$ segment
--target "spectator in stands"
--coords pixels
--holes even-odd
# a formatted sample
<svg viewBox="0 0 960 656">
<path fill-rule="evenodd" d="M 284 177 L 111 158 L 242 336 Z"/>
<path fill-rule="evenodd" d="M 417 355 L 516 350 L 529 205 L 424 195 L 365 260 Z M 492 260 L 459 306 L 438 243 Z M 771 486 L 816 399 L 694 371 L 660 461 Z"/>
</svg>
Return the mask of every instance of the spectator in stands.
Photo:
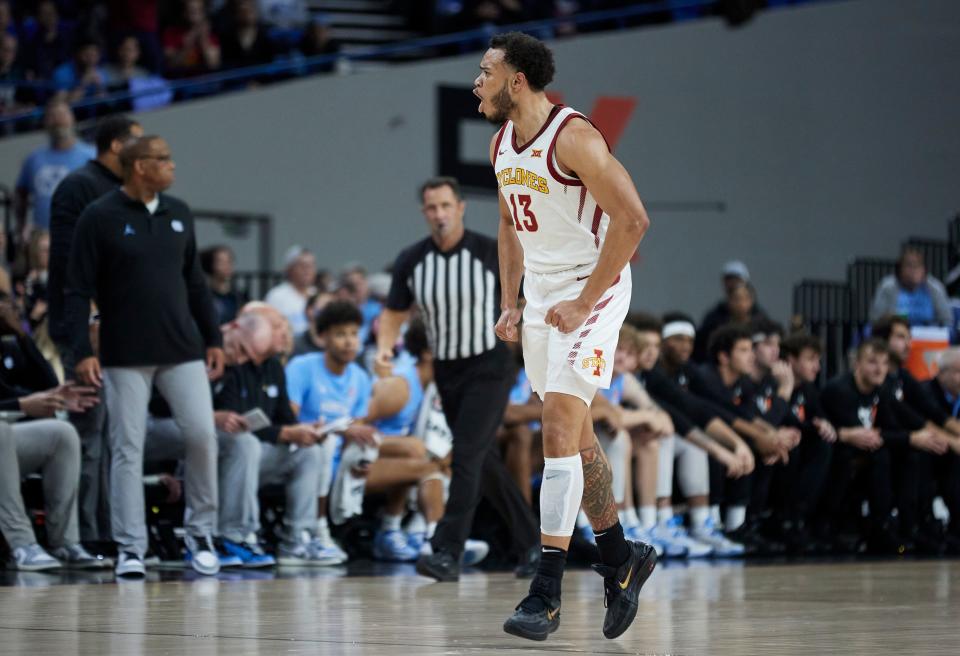
<svg viewBox="0 0 960 656">
<path fill-rule="evenodd" d="M 159 0 L 137 0 L 133 2 L 126 0 L 109 0 L 109 25 L 111 33 L 131 36 L 136 40 L 141 56 L 138 63 L 154 74 L 160 74 L 162 62 L 162 49 L 160 43 L 159 14 Z"/>
<path fill-rule="evenodd" d="M 260 23 L 258 9 L 255 0 L 234 0 L 233 20 L 227 30 L 219 35 L 222 49 L 223 68 L 239 68 L 266 64 L 271 62 L 276 54 L 266 26 Z"/>
<path fill-rule="evenodd" d="M 0 116 L 5 116 L 22 112 L 32 106 L 27 93 L 20 86 L 25 80 L 25 74 L 18 58 L 18 41 L 15 35 L 4 32 L 0 34 Z"/>
<path fill-rule="evenodd" d="M 44 122 L 50 145 L 37 148 L 24 160 L 16 185 L 15 215 L 17 219 L 18 234 L 22 236 L 27 232 L 28 205 L 32 205 L 32 215 L 31 228 L 50 229 L 50 205 L 52 196 L 57 186 L 64 177 L 96 156 L 95 150 L 89 145 L 77 140 L 74 115 L 69 105 L 61 100 L 54 100 L 47 105 Z"/>
<path fill-rule="evenodd" d="M 68 409 L 82 411 L 96 403 L 96 398 L 91 396 L 92 389 L 71 385 L 61 385 L 33 342 L 23 331 L 16 313 L 9 302 L 0 303 L 0 354 L 6 366 L 0 368 L 0 411 L 22 413 L 32 420 L 9 425 L 8 420 L 0 421 L 0 529 L 11 550 L 10 568 L 24 570 L 42 570 L 60 567 L 87 568 L 111 567 L 109 562 L 91 555 L 80 545 L 77 516 L 77 492 L 80 464 L 80 443 L 77 433 L 69 423 L 52 418 L 55 412 Z M 48 545 L 52 550 L 52 555 L 39 545 L 24 507 L 20 489 L 22 476 L 36 472 L 42 473 L 46 513 L 45 521 Z"/>
<path fill-rule="evenodd" d="M 0 0 L 0 35 L 4 34 L 17 35 L 17 26 L 14 20 L 11 8 L 10 0 Z"/>
<path fill-rule="evenodd" d="M 240 315 L 250 312 L 259 314 L 269 321 L 274 335 L 273 354 L 285 361 L 293 351 L 294 339 L 290 323 L 277 309 L 261 301 L 251 301 L 242 307 Z"/>
<path fill-rule="evenodd" d="M 208 378 L 216 379 L 223 374 L 222 339 L 207 285 L 198 264 L 193 217 L 187 204 L 164 193 L 173 183 L 175 166 L 168 144 L 157 136 L 145 136 L 126 144 L 119 155 L 125 183 L 86 208 L 78 221 L 68 267 L 66 313 L 79 380 L 98 387 L 106 382 L 111 456 L 112 528 L 119 552 L 117 576 L 143 577 L 147 535 L 143 512 L 142 461 L 148 403 L 154 382 L 170 406 L 179 426 L 192 442 L 187 450 L 186 489 L 189 511 L 185 540 L 194 569 L 203 574 L 215 574 L 220 566 L 212 541 L 217 512 L 216 437 Z M 90 302 L 95 297 L 101 314 L 100 356 L 95 356 L 87 336 Z"/>
<path fill-rule="evenodd" d="M 66 26 L 61 24 L 59 12 L 55 0 L 40 0 L 37 5 L 36 12 L 37 31 L 26 45 L 24 55 L 25 66 L 31 78 L 35 80 L 49 80 L 58 66 L 69 60 L 72 47 L 72 36 Z M 38 100 L 46 100 L 42 96 Z"/>
<path fill-rule="evenodd" d="M 216 245 L 205 249 L 200 252 L 200 265 L 207 278 L 216 311 L 219 325 L 226 324 L 234 320 L 238 315 L 241 309 L 249 300 L 248 295 L 235 289 L 234 284 L 234 254 L 230 248 L 224 245 Z"/>
<path fill-rule="evenodd" d="M 824 496 L 819 511 L 822 535 L 835 536 L 852 523 L 849 516 L 859 517 L 860 497 L 847 498 L 855 492 L 852 483 L 857 468 L 867 473 L 870 517 L 867 544 L 872 551 L 883 553 L 903 553 L 907 544 L 892 517 L 893 506 L 898 505 L 899 515 L 905 526 L 913 526 L 913 520 L 905 520 L 904 515 L 916 511 L 918 500 L 918 452 L 923 451 L 939 451 L 943 445 L 937 434 L 925 429 L 910 429 L 903 426 L 898 416 L 898 404 L 891 387 L 884 385 L 889 371 L 889 351 L 885 342 L 872 337 L 859 345 L 853 371 L 836 377 L 827 384 L 822 395 L 822 403 L 830 422 L 836 427 L 838 435 L 827 486 L 831 493 Z M 836 540 L 838 549 L 847 546 Z M 894 471 L 899 473 L 894 487 Z"/>
<path fill-rule="evenodd" d="M 360 312 L 353 304 L 343 301 L 336 301 L 327 305 L 317 318 L 317 328 L 327 347 L 323 353 L 312 353 L 294 358 L 286 367 L 288 394 L 300 422 L 322 425 L 338 421 L 351 422 L 348 427 L 340 432 L 346 445 L 352 442 L 364 447 L 376 447 L 375 429 L 363 421 L 368 414 L 372 390 L 372 379 L 355 361 L 360 347 L 358 335 L 362 320 Z M 327 521 L 327 501 L 332 485 L 331 477 L 336 441 L 332 435 L 323 441 L 324 467 L 318 489 L 319 500 L 317 524 L 313 539 L 332 564 L 345 561 L 347 555 L 333 542 Z M 361 482 L 367 468 L 360 466 L 350 474 Z M 353 465 L 345 460 L 341 464 L 341 469 Z M 361 485 L 358 493 L 362 499 L 363 490 Z M 357 496 L 352 489 L 350 497 Z"/>
<path fill-rule="evenodd" d="M 870 313 L 870 321 L 876 321 L 885 315 L 905 316 L 910 325 L 930 325 L 953 326 L 953 316 L 944 286 L 939 280 L 928 274 L 922 253 L 917 248 L 905 247 L 897 261 L 895 273 L 884 278 L 876 290 Z"/>
<path fill-rule="evenodd" d="M 739 323 L 745 325 L 755 317 L 764 313 L 755 302 L 755 295 L 750 283 L 750 274 L 744 262 L 734 260 L 725 263 L 720 274 L 725 297 L 705 314 L 698 331 L 693 356 L 696 362 L 705 362 L 709 361 L 708 348 L 709 339 L 714 330 L 731 322 Z"/>
<path fill-rule="evenodd" d="M 305 312 L 308 324 L 308 329 L 294 339 L 293 357 L 308 353 L 324 351 L 323 337 L 318 332 L 316 326 L 316 319 L 319 314 L 336 297 L 333 293 L 321 290 L 316 292 L 308 299 Z"/>
<path fill-rule="evenodd" d="M 301 28 L 307 24 L 310 16 L 309 9 L 305 0 L 258 0 L 259 13 L 263 22 L 272 27 L 284 30 L 292 30 Z"/>
<path fill-rule="evenodd" d="M 306 57 L 312 57 L 338 54 L 342 49 L 342 44 L 331 36 L 329 24 L 329 20 L 324 15 L 315 15 L 305 27 L 297 48 L 300 54 Z M 336 63 L 331 61 L 323 64 L 315 64 L 307 68 L 311 72 L 329 72 L 334 70 Z"/>
<path fill-rule="evenodd" d="M 305 313 L 307 299 L 316 292 L 315 283 L 317 270 L 315 257 L 311 252 L 299 245 L 289 248 L 284 257 L 286 281 L 270 290 L 264 299 L 266 303 L 276 308 L 290 323 L 295 338 L 307 330 L 307 321 Z"/>
<path fill-rule="evenodd" d="M 213 31 L 205 9 L 204 0 L 183 0 L 180 24 L 168 27 L 164 30 L 162 40 L 164 51 L 165 68 L 168 77 L 187 77 L 219 69 L 221 65 L 221 47 L 218 37 Z"/>
<path fill-rule="evenodd" d="M 353 264 L 347 266 L 341 274 L 340 279 L 340 295 L 345 299 L 353 303 L 360 309 L 363 316 L 363 323 L 360 334 L 361 345 L 365 345 L 369 340 L 374 323 L 380 315 L 383 309 L 383 303 L 379 300 L 372 298 L 366 268 L 358 264 Z"/>
<path fill-rule="evenodd" d="M 73 60 L 62 64 L 55 69 L 52 80 L 55 90 L 63 93 L 66 101 L 72 103 L 85 98 L 103 95 L 107 92 L 108 76 L 106 69 L 101 65 L 101 47 L 98 41 L 90 36 L 79 40 L 75 44 Z"/>
<path fill-rule="evenodd" d="M 97 156 L 70 174 L 57 186 L 51 201 L 50 262 L 47 290 L 49 309 L 48 329 L 64 369 L 72 377 L 76 364 L 64 311 L 64 291 L 68 259 L 78 218 L 86 207 L 105 194 L 118 188 L 123 182 L 119 154 L 128 140 L 142 136 L 142 126 L 126 116 L 114 115 L 101 120 L 96 127 Z M 106 474 L 109 460 L 105 434 L 105 404 L 101 403 L 86 413 L 71 415 L 71 421 L 80 435 L 83 445 L 79 497 L 81 538 L 86 543 L 106 543 L 111 540 L 109 522 L 109 488 Z"/>
<path fill-rule="evenodd" d="M 105 68 L 107 76 L 107 85 L 114 90 L 128 90 L 131 80 L 149 78 L 151 72 L 140 66 L 141 50 L 140 42 L 137 36 L 127 35 L 121 39 L 115 50 L 115 62 L 108 64 Z"/>
</svg>

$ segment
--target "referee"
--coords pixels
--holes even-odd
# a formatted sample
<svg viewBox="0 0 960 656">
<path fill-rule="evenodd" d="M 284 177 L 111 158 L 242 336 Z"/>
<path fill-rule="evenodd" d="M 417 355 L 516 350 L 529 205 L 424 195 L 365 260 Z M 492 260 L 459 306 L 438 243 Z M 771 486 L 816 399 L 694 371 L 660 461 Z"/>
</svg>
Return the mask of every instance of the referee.
<svg viewBox="0 0 960 656">
<path fill-rule="evenodd" d="M 519 563 L 518 575 L 532 574 L 530 561 L 538 556 L 539 524 L 495 451 L 495 435 L 505 409 L 515 370 L 505 346 L 493 334 L 500 302 L 499 270 L 496 240 L 464 229 L 463 218 L 465 206 L 457 179 L 439 176 L 424 183 L 420 190 L 423 213 L 430 228 L 430 236 L 401 252 L 394 265 L 391 287 L 378 331 L 377 367 L 389 367 L 393 358 L 393 348 L 414 304 L 422 311 L 435 361 L 435 378 L 448 424 L 453 434 L 451 487 L 444 514 L 431 541 L 433 554 L 419 557 L 417 572 L 441 581 L 455 581 L 459 578 L 461 554 L 471 529 L 476 506 L 483 495 L 509 525 Z"/>
</svg>

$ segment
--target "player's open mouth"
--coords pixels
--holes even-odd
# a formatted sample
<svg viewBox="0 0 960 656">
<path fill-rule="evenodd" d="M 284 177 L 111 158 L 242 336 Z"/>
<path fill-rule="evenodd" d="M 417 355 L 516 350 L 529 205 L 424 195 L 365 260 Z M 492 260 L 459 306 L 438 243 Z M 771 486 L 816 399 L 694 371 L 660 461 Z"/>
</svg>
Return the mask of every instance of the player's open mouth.
<svg viewBox="0 0 960 656">
<path fill-rule="evenodd" d="M 474 88 L 473 93 L 479 100 L 480 98 L 480 102 L 478 106 L 478 112 L 482 112 L 483 99 L 480 95 L 478 89 Z"/>
</svg>

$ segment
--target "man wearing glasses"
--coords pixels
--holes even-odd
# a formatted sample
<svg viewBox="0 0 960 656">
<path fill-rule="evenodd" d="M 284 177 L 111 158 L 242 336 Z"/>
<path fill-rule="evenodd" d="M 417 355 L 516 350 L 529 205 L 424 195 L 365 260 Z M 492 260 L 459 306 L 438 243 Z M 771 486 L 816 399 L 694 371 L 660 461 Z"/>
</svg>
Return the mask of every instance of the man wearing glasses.
<svg viewBox="0 0 960 656">
<path fill-rule="evenodd" d="M 225 358 L 212 300 L 198 262 L 193 215 L 185 202 L 163 193 L 173 184 L 175 167 L 168 144 L 157 136 L 146 136 L 127 143 L 119 155 L 124 184 L 90 205 L 79 217 L 68 266 L 66 292 L 66 319 L 76 361 L 76 377 L 85 384 L 107 387 L 108 430 L 112 457 L 110 477 L 112 534 L 118 546 L 117 576 L 144 577 L 143 560 L 147 547 L 142 480 L 142 466 L 148 402 L 154 384 L 169 404 L 179 429 L 186 437 L 186 543 L 188 560 L 200 574 L 216 574 L 220 565 L 212 540 L 217 518 L 217 447 L 209 380 L 222 376 Z M 97 302 L 101 318 L 99 355 L 93 352 L 87 330 L 91 299 Z"/>
</svg>

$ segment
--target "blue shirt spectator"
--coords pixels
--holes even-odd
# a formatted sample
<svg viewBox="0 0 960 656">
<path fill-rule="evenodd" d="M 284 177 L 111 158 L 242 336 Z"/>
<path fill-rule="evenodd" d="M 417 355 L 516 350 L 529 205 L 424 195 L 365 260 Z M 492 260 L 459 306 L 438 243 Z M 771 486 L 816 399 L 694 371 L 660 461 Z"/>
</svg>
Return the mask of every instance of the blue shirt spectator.
<svg viewBox="0 0 960 656">
<path fill-rule="evenodd" d="M 341 376 L 334 375 L 326 366 L 324 353 L 312 353 L 293 358 L 285 368 L 289 399 L 299 407 L 299 421 L 305 423 L 321 421 L 327 423 L 345 417 L 357 419 L 366 417 L 372 392 L 372 381 L 370 375 L 355 363 L 349 363 Z"/>
<path fill-rule="evenodd" d="M 417 371 L 415 358 L 404 352 L 396 358 L 394 365 L 394 375 L 402 377 L 406 380 L 409 388 L 409 398 L 406 404 L 397 414 L 374 422 L 375 427 L 383 434 L 389 436 L 407 436 L 411 435 L 418 416 L 424 396 L 424 390 Z"/>
<path fill-rule="evenodd" d="M 51 144 L 36 149 L 25 159 L 16 183 L 18 198 L 17 215 L 19 226 L 25 225 L 27 202 L 32 202 L 33 224 L 36 228 L 49 229 L 50 219 L 50 202 L 55 188 L 66 175 L 96 157 L 95 147 L 77 140 L 73 114 L 68 104 L 61 102 L 55 102 L 48 106 L 44 121 Z"/>
</svg>

